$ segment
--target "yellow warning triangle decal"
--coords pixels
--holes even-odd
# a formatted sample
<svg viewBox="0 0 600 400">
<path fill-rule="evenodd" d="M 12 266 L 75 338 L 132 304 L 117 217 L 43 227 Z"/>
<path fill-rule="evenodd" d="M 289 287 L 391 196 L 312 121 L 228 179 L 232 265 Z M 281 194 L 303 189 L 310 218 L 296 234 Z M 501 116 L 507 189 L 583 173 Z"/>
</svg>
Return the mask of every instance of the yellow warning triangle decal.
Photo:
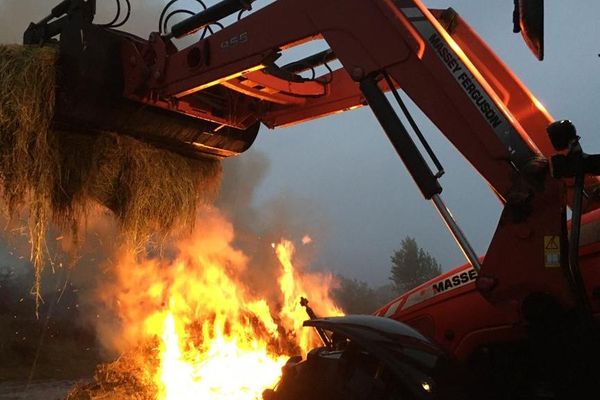
<svg viewBox="0 0 600 400">
<path fill-rule="evenodd" d="M 558 238 L 558 236 L 551 236 L 549 237 L 548 238 L 547 236 L 545 249 L 548 250 L 558 250 L 559 248 L 559 246 L 557 242 Z"/>
</svg>

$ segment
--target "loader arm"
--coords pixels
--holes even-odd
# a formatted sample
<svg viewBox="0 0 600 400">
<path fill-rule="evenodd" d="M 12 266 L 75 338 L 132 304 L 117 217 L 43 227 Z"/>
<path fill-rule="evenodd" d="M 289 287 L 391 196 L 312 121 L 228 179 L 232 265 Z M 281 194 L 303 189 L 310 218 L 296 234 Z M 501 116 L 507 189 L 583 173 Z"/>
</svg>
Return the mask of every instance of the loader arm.
<svg viewBox="0 0 600 400">
<path fill-rule="evenodd" d="M 160 57 L 153 65 L 142 64 L 142 51 L 132 43 L 125 47 L 123 58 L 133 67 L 125 69 L 126 94 L 133 99 L 157 106 L 156 98 L 185 103 L 193 95 L 220 84 L 250 97 L 255 96 L 261 100 L 259 109 L 251 113 L 269 127 L 287 125 L 357 107 L 366 102 L 358 84 L 363 79 L 387 72 L 487 180 L 504 200 L 512 185 L 511 173 L 522 168 L 533 158 L 553 153 L 545 132 L 551 119 L 542 106 L 493 55 L 456 14 L 447 17 L 458 36 L 465 43 L 474 45 L 468 50 L 476 57 L 469 58 L 466 53 L 442 26 L 438 19 L 418 1 L 382 0 L 371 1 L 347 0 L 328 1 L 325 5 L 318 1 L 279 0 L 193 45 L 171 54 L 164 53 L 169 46 L 169 39 L 154 35 L 150 45 Z M 324 38 L 344 67 L 333 73 L 328 84 L 318 80 L 299 83 L 284 82 L 287 90 L 275 93 L 282 79 L 263 71 L 282 50 L 316 38 Z M 233 126 L 239 123 L 239 112 L 222 121 Z M 477 68 L 471 59 L 475 59 L 487 68 Z M 251 91 L 258 81 L 262 89 Z M 238 39 L 236 46 L 229 43 L 234 39 Z M 505 76 L 488 79 L 499 73 Z M 145 79 L 149 71 L 152 79 Z"/>
<path fill-rule="evenodd" d="M 144 124 L 144 113 L 131 123 L 132 108 L 170 119 L 186 128 L 180 139 L 189 151 L 224 157 L 241 153 L 253 143 L 258 123 L 275 128 L 369 105 L 426 199 L 431 199 L 449 227 L 470 263 L 479 270 L 480 291 L 492 302 L 516 308 L 533 292 L 548 292 L 570 306 L 575 298 L 563 272 L 567 252 L 549 254 L 544 247 L 548 238 L 557 238 L 562 245 L 566 244 L 565 214 L 568 195 L 563 181 L 551 179 L 547 160 L 554 152 L 545 130 L 552 119 L 541 104 L 453 10 L 429 10 L 418 0 L 279 0 L 180 50 L 172 41 L 203 29 L 221 19 L 250 7 L 254 0 L 225 0 L 173 26 L 169 34 L 154 33 L 146 40 L 92 24 L 88 17 L 66 21 L 61 32 L 61 51 L 66 64 L 73 60 L 94 61 L 91 70 L 97 94 L 110 87 L 119 94 L 118 104 L 126 104 L 126 116 L 110 97 L 102 102 L 103 111 L 120 115 L 116 118 L 84 110 L 98 124 L 127 120 L 133 136 L 144 136 L 136 130 Z M 399 89 L 408 95 L 491 186 L 504 207 L 498 228 L 482 265 L 440 197 L 442 187 L 383 92 Z M 330 47 L 330 52 L 281 67 L 275 61 L 288 49 L 315 39 L 324 39 Z M 310 80 L 299 75 L 304 63 L 311 68 L 336 58 L 343 67 Z M 84 96 L 76 96 L 62 115 L 72 114 Z M 590 195 L 599 181 L 593 177 L 587 182 Z M 589 195 L 588 210 L 598 207 L 594 197 Z M 87 89 L 85 75 L 79 82 L 80 94 Z M 94 1 L 70 0 L 71 5 L 79 3 L 87 6 Z M 200 124 L 201 134 L 193 134 L 195 121 Z"/>
<path fill-rule="evenodd" d="M 182 50 L 168 53 L 171 37 L 154 35 L 146 48 L 130 44 L 123 47 L 123 60 L 130 68 L 125 68 L 126 96 L 135 101 L 171 108 L 174 102 L 181 107 L 192 104 L 196 95 L 218 86 L 227 88 L 236 96 L 255 99 L 222 123 L 233 126 L 240 121 L 239 115 L 249 115 L 247 123 L 257 120 L 272 128 L 290 125 L 369 104 L 424 196 L 433 200 L 471 264 L 479 268 L 477 257 L 440 199 L 441 186 L 382 92 L 401 88 L 489 183 L 504 206 L 500 224 L 481 267 L 482 293 L 492 302 L 517 307 L 531 292 L 550 292 L 567 305 L 573 304 L 573 295 L 561 269 L 549 261 L 543 245 L 548 237 L 557 237 L 566 244 L 564 221 L 566 198 L 562 182 L 550 179 L 547 159 L 554 151 L 546 135 L 546 128 L 552 119 L 542 105 L 453 10 L 428 10 L 419 0 L 332 0 L 325 2 L 314 0 L 279 0 L 222 30 Z M 324 38 L 343 67 L 313 80 L 287 80 L 281 77 L 274 62 L 282 51 L 317 38 Z M 142 62 L 148 52 L 161 55 L 152 65 Z M 191 25 L 197 30 L 205 25 Z M 180 29 L 175 35 L 185 35 Z"/>
</svg>

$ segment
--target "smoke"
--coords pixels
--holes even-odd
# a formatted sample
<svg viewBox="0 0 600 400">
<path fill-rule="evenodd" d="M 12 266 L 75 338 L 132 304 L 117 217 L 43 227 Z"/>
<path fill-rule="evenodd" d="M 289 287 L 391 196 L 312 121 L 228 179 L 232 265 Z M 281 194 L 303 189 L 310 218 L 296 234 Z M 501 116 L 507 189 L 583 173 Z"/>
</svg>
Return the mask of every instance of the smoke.
<svg viewBox="0 0 600 400">
<path fill-rule="evenodd" d="M 285 238 L 298 244 L 294 262 L 295 268 L 305 273 L 305 277 L 315 288 L 317 278 L 311 278 L 310 265 L 318 251 L 317 243 L 322 240 L 325 222 L 322 216 L 311 202 L 289 193 L 282 193 L 274 198 L 261 201 L 257 200 L 257 191 L 268 177 L 269 161 L 265 155 L 256 151 L 250 151 L 242 156 L 224 161 L 224 176 L 221 193 L 214 207 L 207 207 L 199 213 L 195 231 L 191 235 L 172 241 L 159 250 L 150 248 L 148 256 L 133 255 L 110 240 L 115 227 L 96 215 L 88 228 L 88 239 L 80 252 L 84 256 L 73 270 L 73 283 L 80 287 L 80 305 L 87 322 L 95 325 L 99 340 L 110 357 L 140 343 L 147 333 L 142 323 L 153 312 L 165 304 L 165 298 L 148 298 L 148 289 L 153 285 L 167 287 L 178 279 L 173 273 L 181 262 L 194 266 L 206 265 L 207 260 L 222 265 L 233 282 L 245 291 L 248 298 L 266 299 L 270 307 L 277 309 L 282 301 L 278 281 L 282 268 L 271 245 Z M 324 275 L 316 275 L 322 277 L 322 288 L 329 286 Z M 315 303 L 325 296 L 315 291 Z M 192 254 L 202 258 L 201 263 L 190 258 Z M 189 299 L 195 304 L 202 303 L 196 299 Z M 189 270 L 186 274 L 200 273 Z M 318 302 L 314 307 L 319 310 Z"/>
<path fill-rule="evenodd" d="M 303 269 L 308 268 L 315 260 L 323 243 L 326 242 L 327 224 L 326 219 L 315 203 L 293 192 L 282 192 L 269 199 L 258 199 L 258 189 L 263 185 L 268 185 L 267 177 L 270 166 L 267 156 L 258 151 L 251 150 L 241 156 L 224 161 L 224 176 L 221 192 L 216 205 L 232 223 L 235 228 L 236 234 L 234 242 L 250 259 L 245 275 L 246 280 L 258 293 L 269 293 L 273 287 L 273 276 L 280 267 L 271 247 L 271 243 L 278 243 L 283 237 L 300 244 L 305 236 L 311 237 L 311 241 L 306 243 L 298 249 L 295 264 Z"/>
<path fill-rule="evenodd" d="M 257 227 L 260 220 L 260 216 L 258 211 L 253 205 L 257 189 L 263 182 L 268 173 L 270 168 L 268 158 L 264 154 L 250 150 L 248 153 L 232 159 L 227 159 L 223 161 L 224 173 L 224 178 L 222 182 L 221 189 L 217 202 L 217 205 L 239 230 L 252 230 L 253 227 Z"/>
<path fill-rule="evenodd" d="M 251 150 L 238 157 L 224 160 L 224 176 L 219 196 L 216 205 L 228 218 L 236 228 L 236 242 L 243 247 L 250 244 L 257 237 L 269 243 L 279 240 L 282 236 L 300 242 L 305 235 L 309 235 L 313 240 L 309 244 L 314 246 L 326 240 L 327 228 L 327 220 L 317 205 L 311 200 L 291 191 L 283 191 L 270 198 L 264 199 L 258 198 L 259 190 L 262 186 L 270 184 L 267 180 L 270 164 L 267 156 L 259 151 Z"/>
</svg>

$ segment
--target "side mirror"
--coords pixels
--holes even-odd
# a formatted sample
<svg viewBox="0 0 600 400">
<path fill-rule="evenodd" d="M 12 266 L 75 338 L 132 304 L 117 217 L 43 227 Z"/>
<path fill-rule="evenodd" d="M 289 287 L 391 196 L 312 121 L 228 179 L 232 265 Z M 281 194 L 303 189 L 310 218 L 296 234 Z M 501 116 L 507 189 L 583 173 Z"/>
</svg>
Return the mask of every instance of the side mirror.
<svg viewBox="0 0 600 400">
<path fill-rule="evenodd" d="M 544 0 L 514 0 L 515 8 L 513 16 L 514 28 L 515 33 L 521 32 L 524 40 L 527 45 L 539 61 L 544 59 Z"/>
</svg>

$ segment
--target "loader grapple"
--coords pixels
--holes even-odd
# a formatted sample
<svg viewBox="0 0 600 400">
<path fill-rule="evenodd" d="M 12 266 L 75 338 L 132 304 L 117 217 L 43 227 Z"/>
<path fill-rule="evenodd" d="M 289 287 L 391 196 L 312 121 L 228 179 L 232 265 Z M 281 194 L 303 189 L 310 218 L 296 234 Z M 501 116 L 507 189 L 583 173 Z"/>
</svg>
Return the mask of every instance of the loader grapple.
<svg viewBox="0 0 600 400">
<path fill-rule="evenodd" d="M 251 121 L 246 129 L 238 129 L 128 99 L 123 95 L 125 84 L 122 59 L 123 47 L 127 44 L 136 43 L 143 47 L 146 41 L 133 35 L 93 24 L 85 18 L 83 11 L 66 15 L 60 25 L 59 56 L 57 78 L 56 104 L 53 126 L 55 130 L 91 134 L 106 132 L 127 135 L 156 146 L 191 157 L 202 157 L 221 158 L 238 155 L 248 149 L 256 138 L 259 128 L 259 122 Z M 31 27 L 25 36 L 26 45 L 43 41 Z"/>
</svg>

